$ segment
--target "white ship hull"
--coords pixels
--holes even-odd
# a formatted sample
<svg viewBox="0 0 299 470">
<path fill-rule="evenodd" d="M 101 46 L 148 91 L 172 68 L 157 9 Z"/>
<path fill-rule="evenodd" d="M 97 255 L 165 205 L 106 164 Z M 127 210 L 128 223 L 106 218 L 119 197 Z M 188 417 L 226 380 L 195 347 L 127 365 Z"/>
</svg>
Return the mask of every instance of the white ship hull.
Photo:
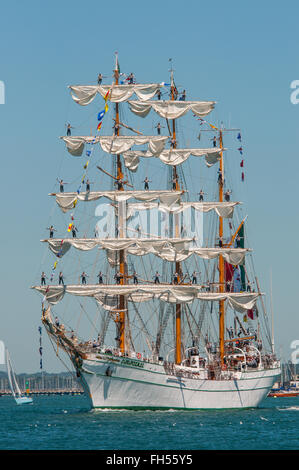
<svg viewBox="0 0 299 470">
<path fill-rule="evenodd" d="M 239 372 L 234 373 L 234 379 L 216 380 L 180 377 L 166 373 L 163 365 L 123 358 L 114 358 L 109 359 L 103 358 L 84 360 L 80 370 L 83 384 L 91 400 L 92 407 L 97 408 L 166 409 L 224 409 L 257 407 L 267 395 L 280 373 L 280 367 L 270 369 Z"/>
</svg>

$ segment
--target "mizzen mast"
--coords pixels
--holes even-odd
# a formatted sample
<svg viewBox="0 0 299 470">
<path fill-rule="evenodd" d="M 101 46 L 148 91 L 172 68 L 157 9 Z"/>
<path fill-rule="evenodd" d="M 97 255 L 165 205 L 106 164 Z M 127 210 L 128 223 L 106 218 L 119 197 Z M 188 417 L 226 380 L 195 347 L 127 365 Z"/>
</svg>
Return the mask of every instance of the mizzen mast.
<svg viewBox="0 0 299 470">
<path fill-rule="evenodd" d="M 225 301 L 221 300 L 219 303 L 219 346 L 220 362 L 222 366 L 224 364 L 225 342 L 224 338 L 225 336 Z M 219 164 L 219 174 L 218 178 L 219 196 L 219 202 L 222 203 L 224 196 L 224 179 L 223 144 L 223 131 L 233 131 L 238 129 L 225 129 L 221 126 L 219 130 L 219 147 L 221 148 Z M 224 258 L 220 254 L 218 263 L 219 275 L 219 292 L 224 294 L 225 290 L 225 269 Z M 223 239 L 223 217 L 219 216 L 219 246 L 224 247 Z M 238 229 L 229 244 L 225 246 L 229 246 L 233 243 L 234 239 L 240 228 L 244 222 L 243 220 Z"/>
</svg>

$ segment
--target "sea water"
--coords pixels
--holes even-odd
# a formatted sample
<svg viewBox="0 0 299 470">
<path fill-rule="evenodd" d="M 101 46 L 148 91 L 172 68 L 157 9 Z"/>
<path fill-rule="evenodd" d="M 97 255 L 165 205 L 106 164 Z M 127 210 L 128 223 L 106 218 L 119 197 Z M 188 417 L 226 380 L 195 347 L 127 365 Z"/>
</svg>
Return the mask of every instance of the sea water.
<svg viewBox="0 0 299 470">
<path fill-rule="evenodd" d="M 69 396 L 34 396 L 33 404 L 17 406 L 12 397 L 0 397 L 0 414 L 1 418 L 0 435 L 0 450 L 161 450 L 297 450 L 299 446 L 299 397 L 266 398 L 259 408 L 243 410 L 163 411 L 91 410 L 85 396 L 81 395 Z"/>
</svg>

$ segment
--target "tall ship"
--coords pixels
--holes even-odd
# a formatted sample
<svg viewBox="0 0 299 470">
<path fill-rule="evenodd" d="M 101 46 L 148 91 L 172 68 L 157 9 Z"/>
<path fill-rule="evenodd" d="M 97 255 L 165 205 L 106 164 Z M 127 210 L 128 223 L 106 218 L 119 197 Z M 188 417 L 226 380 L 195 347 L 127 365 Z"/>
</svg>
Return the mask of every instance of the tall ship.
<svg viewBox="0 0 299 470">
<path fill-rule="evenodd" d="M 81 125 L 67 125 L 66 135 L 61 137 L 66 146 L 61 167 L 54 190 L 49 194 L 55 201 L 46 237 L 41 240 L 45 245 L 45 253 L 41 265 L 41 279 L 33 287 L 42 295 L 42 322 L 57 354 L 69 358 L 94 408 L 165 409 L 223 409 L 257 407 L 266 396 L 281 373 L 280 363 L 275 354 L 272 327 L 258 279 L 254 269 L 252 250 L 247 247 L 247 218 L 239 201 L 232 199 L 232 187 L 236 172 L 224 143 L 225 135 L 235 139 L 239 154 L 244 155 L 240 129 L 229 129 L 207 117 L 215 109 L 216 101 L 188 100 L 186 90 L 176 83 L 171 59 L 168 83 L 138 83 L 133 74 L 121 72 L 117 53 L 111 82 L 105 85 L 106 77 L 100 74 L 95 85 L 69 85 L 75 109 L 87 114 L 81 120 L 83 127 L 89 128 L 84 135 L 77 131 Z M 243 170 L 239 176 L 239 184 L 244 184 Z M 202 141 L 209 143 L 199 147 Z"/>
</svg>

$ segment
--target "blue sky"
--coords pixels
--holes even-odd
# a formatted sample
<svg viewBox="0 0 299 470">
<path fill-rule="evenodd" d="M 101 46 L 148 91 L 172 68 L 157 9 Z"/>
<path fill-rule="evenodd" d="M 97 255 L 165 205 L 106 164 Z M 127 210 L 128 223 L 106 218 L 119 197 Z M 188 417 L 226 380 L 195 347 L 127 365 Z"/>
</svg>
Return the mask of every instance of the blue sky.
<svg viewBox="0 0 299 470">
<path fill-rule="evenodd" d="M 74 119 L 79 124 L 78 110 L 66 90 L 69 84 L 95 84 L 98 72 L 111 76 L 114 60 L 114 52 L 118 51 L 121 68 L 125 72 L 134 72 L 139 82 L 160 82 L 169 80 L 169 57 L 173 58 L 176 82 L 186 88 L 189 98 L 206 100 L 215 99 L 218 103 L 213 116 L 214 122 L 222 120 L 233 127 L 241 128 L 245 153 L 245 182 L 240 192 L 249 218 L 252 247 L 255 252 L 255 264 L 264 291 L 269 292 L 270 271 L 272 270 L 276 346 L 282 348 L 286 359 L 290 358 L 292 341 L 299 338 L 297 298 L 298 284 L 298 257 L 296 246 L 298 230 L 298 125 L 299 107 L 290 102 L 291 82 L 299 78 L 297 36 L 299 7 L 297 2 L 239 2 L 235 1 L 141 2 L 112 2 L 86 1 L 54 2 L 30 1 L 12 1 L 1 6 L 0 59 L 0 80 L 5 83 L 5 104 L 0 106 L 0 150 L 2 165 L 1 264 L 1 339 L 7 343 L 18 372 L 23 371 L 34 372 L 39 370 L 38 329 L 40 322 L 40 298 L 28 288 L 38 277 L 43 251 L 39 241 L 44 235 L 53 203 L 47 195 L 52 190 L 66 151 L 57 137 L 65 134 L 65 122 Z M 64 369 L 44 336 L 44 367 L 49 372 Z"/>
</svg>

